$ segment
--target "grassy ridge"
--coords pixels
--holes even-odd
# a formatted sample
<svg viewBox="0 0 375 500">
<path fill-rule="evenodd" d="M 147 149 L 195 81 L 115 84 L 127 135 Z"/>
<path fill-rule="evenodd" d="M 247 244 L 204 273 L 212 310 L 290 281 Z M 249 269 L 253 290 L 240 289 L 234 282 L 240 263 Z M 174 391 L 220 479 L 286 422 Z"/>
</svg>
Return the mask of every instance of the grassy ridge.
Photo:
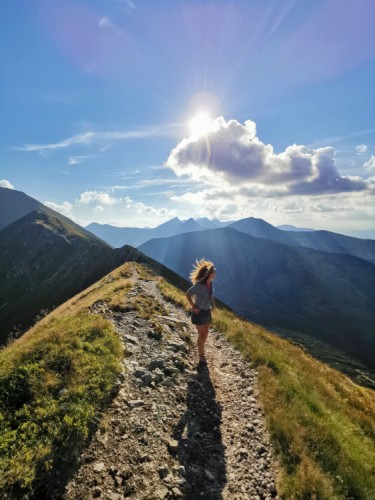
<svg viewBox="0 0 375 500">
<path fill-rule="evenodd" d="M 111 390 L 121 368 L 121 344 L 110 323 L 98 316 L 90 313 L 90 307 L 95 303 L 121 311 L 126 305 L 126 296 L 132 285 L 130 279 L 135 267 L 142 279 L 154 279 L 167 299 L 186 306 L 185 294 L 157 275 L 165 271 L 128 262 L 51 313 L 21 338 L 0 351 L 0 493 L 9 492 L 15 499 L 23 492 L 50 491 L 65 471 L 67 465 L 78 453 L 95 423 L 98 412 L 110 398 Z M 236 345 L 257 369 L 263 406 L 272 440 L 280 461 L 279 494 L 286 499 L 370 499 L 375 497 L 375 396 L 373 391 L 357 386 L 339 372 L 315 360 L 299 348 L 253 324 L 240 320 L 227 309 L 220 308 L 214 312 L 214 326 Z M 140 313 L 154 313 L 147 301 L 136 306 Z M 166 278 L 185 290 L 185 287 L 173 273 Z"/>
<path fill-rule="evenodd" d="M 96 423 L 98 413 L 110 399 L 114 383 L 121 369 L 122 348 L 121 343 L 110 322 L 89 312 L 89 307 L 97 300 L 116 301 L 120 290 L 124 293 L 127 288 L 126 265 L 117 274 L 117 279 L 107 277 L 61 306 L 31 329 L 21 338 L 0 351 L 0 493 L 6 493 L 16 499 L 24 493 L 49 495 L 63 477 Z"/>
<path fill-rule="evenodd" d="M 213 326 L 231 341 L 257 369 L 263 406 L 270 434 L 280 462 L 279 493 L 285 499 L 360 499 L 367 500 L 375 498 L 375 394 L 372 390 L 358 386 L 341 373 L 314 359 L 298 347 L 254 324 L 240 320 L 228 310 L 219 307 L 214 314 Z M 183 294 L 159 278 L 159 287 L 165 296 L 181 305 L 187 305 Z"/>
</svg>

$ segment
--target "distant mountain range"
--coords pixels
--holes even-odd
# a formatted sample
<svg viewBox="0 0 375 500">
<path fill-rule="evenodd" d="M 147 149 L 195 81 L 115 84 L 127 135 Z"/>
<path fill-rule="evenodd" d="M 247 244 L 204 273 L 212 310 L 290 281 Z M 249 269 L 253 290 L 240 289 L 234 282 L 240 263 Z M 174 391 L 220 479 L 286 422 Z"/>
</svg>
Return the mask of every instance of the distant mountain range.
<svg viewBox="0 0 375 500">
<path fill-rule="evenodd" d="M 126 244 L 137 247 L 147 241 L 154 238 L 167 237 L 185 233 L 221 227 L 223 227 L 228 224 L 215 219 L 210 221 L 207 217 L 195 220 L 193 218 L 183 221 L 176 217 L 154 228 L 143 228 L 117 227 L 106 224 L 91 223 L 85 228 L 114 247 L 120 247 Z"/>
<path fill-rule="evenodd" d="M 370 262 L 375 263 L 375 240 L 365 240 L 342 235 L 332 232 L 319 230 L 313 231 L 287 231 L 278 229 L 261 219 L 251 218 L 247 218 L 235 222 L 227 226 L 250 235 L 262 238 L 292 246 L 299 246 L 314 249 L 324 252 L 353 255 Z"/>
<path fill-rule="evenodd" d="M 323 252 L 299 246 L 293 246 L 249 235 L 234 228 L 238 222 L 228 227 L 203 231 L 148 241 L 138 248 L 187 279 L 195 259 L 203 256 L 213 261 L 218 269 L 216 282 L 217 296 L 236 312 L 249 319 L 268 326 L 277 326 L 306 333 L 328 342 L 369 365 L 375 358 L 375 265 L 365 260 L 354 256 Z M 255 225 L 259 230 L 272 231 L 264 222 L 257 221 Z M 246 229 L 246 224 L 242 221 L 241 228 Z"/>
<path fill-rule="evenodd" d="M 195 220 L 191 218 L 183 222 L 177 217 L 155 228 L 118 228 L 110 225 L 90 224 L 85 228 L 114 247 L 120 247 L 126 244 L 137 247 L 154 238 L 161 238 L 174 236 L 190 232 L 194 232 L 223 227 L 229 227 L 258 238 L 262 238 L 292 246 L 300 246 L 325 252 L 354 255 L 375 264 L 375 240 L 366 240 L 343 235 L 328 231 L 308 229 L 300 229 L 293 226 L 282 226 L 284 229 L 279 229 L 263 220 L 251 217 L 234 222 L 223 223 L 217 220 L 201 219 Z"/>
<path fill-rule="evenodd" d="M 265 325 L 303 332 L 328 342 L 368 364 L 375 356 L 375 299 L 375 241 L 358 239 L 326 231 L 281 230 L 260 219 L 249 218 L 229 223 L 206 219 L 189 219 L 185 221 L 175 218 L 155 228 L 117 228 L 107 225 L 92 224 L 88 226 L 96 235 L 21 192 L 0 188 L 0 277 L 0 344 L 4 342 L 9 332 L 16 326 L 23 328 L 30 325 L 41 309 L 48 309 L 58 305 L 126 261 L 147 259 L 144 255 L 130 246 L 115 248 L 126 242 L 137 246 L 142 251 L 187 279 L 194 260 L 203 256 L 213 259 L 218 268 L 216 285 L 219 297 L 241 315 Z"/>
<path fill-rule="evenodd" d="M 277 226 L 278 229 L 289 231 L 315 231 L 315 229 L 309 228 L 299 228 L 295 226 L 291 225 L 285 225 L 287 224 L 283 225 Z"/>
</svg>

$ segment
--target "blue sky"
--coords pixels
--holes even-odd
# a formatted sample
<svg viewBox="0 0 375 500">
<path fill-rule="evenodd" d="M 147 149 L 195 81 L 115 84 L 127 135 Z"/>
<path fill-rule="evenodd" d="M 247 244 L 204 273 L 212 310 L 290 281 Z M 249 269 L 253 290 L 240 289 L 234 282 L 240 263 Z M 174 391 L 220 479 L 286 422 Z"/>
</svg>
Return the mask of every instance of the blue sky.
<svg viewBox="0 0 375 500">
<path fill-rule="evenodd" d="M 373 26 L 375 7 L 373 0 L 248 0 L 244 1 L 122 0 L 23 0 L 6 4 L 2 13 L 0 36 L 1 77 L 0 82 L 0 186 L 21 190 L 84 225 L 93 221 L 121 226 L 155 226 L 177 215 L 181 218 L 209 216 L 228 221 L 249 216 L 260 217 L 276 225 L 284 223 L 346 232 L 375 228 L 374 196 L 375 192 L 375 36 Z M 191 121 L 200 111 L 209 116 L 208 126 L 199 132 L 191 128 Z"/>
</svg>

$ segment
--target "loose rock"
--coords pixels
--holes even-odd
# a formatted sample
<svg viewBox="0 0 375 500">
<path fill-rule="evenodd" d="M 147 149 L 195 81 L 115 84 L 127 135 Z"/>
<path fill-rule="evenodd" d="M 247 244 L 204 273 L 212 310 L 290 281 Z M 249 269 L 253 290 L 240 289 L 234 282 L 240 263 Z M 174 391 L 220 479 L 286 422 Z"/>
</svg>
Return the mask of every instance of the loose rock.
<svg viewBox="0 0 375 500">
<path fill-rule="evenodd" d="M 114 500 L 126 497 L 138 500 L 185 498 L 236 500 L 277 498 L 276 482 L 277 470 L 268 438 L 257 388 L 257 374 L 240 354 L 219 334 L 210 329 L 206 351 L 208 365 L 204 367 L 197 364 L 196 331 L 185 311 L 163 297 L 154 281 L 141 279 L 133 267 L 133 286 L 126 298 L 126 305 L 113 312 L 104 304 L 93 307 L 93 311 L 109 319 L 124 342 L 125 352 L 123 361 L 124 371 L 117 381 L 119 390 L 102 418 L 97 421 L 98 429 L 81 457 L 80 466 L 65 490 L 64 500 L 81 500 L 85 498 L 100 498 Z M 139 317 L 137 303 L 148 296 L 163 314 L 148 318 Z M 156 330 L 154 319 L 159 324 Z"/>
</svg>

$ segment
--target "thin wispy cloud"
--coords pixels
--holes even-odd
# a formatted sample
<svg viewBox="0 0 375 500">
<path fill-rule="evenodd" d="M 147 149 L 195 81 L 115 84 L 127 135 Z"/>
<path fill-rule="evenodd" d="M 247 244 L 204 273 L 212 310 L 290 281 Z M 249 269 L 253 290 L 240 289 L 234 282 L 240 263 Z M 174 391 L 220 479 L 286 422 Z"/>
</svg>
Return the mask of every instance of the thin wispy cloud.
<svg viewBox="0 0 375 500">
<path fill-rule="evenodd" d="M 138 139 L 145 139 L 155 137 L 175 137 L 181 129 L 182 125 L 180 124 L 174 123 L 172 124 L 160 125 L 142 128 L 135 130 L 100 132 L 89 131 L 82 134 L 75 135 L 59 142 L 47 144 L 25 144 L 24 146 L 15 148 L 16 150 L 32 152 L 50 151 L 62 149 L 77 145 L 84 145 L 86 146 L 98 143 L 102 141 L 116 141 Z"/>
<path fill-rule="evenodd" d="M 122 33 L 121 29 L 116 26 L 108 16 L 103 16 L 99 21 L 99 27 L 103 29 L 107 29 L 111 31 L 114 35 L 121 37 L 123 33 Z"/>
<path fill-rule="evenodd" d="M 292 8 L 296 1 L 297 0 L 290 0 L 289 2 L 285 2 L 281 11 L 277 16 L 275 20 L 271 26 L 269 33 L 271 35 L 281 26 L 288 14 Z"/>
<path fill-rule="evenodd" d="M 72 157 L 71 159 L 70 157 L 67 163 L 67 165 L 75 165 L 80 163 L 79 161 Z"/>
<path fill-rule="evenodd" d="M 369 171 L 375 171 L 375 155 L 372 155 L 368 161 L 363 164 L 364 168 Z"/>
<path fill-rule="evenodd" d="M 342 142 L 358 137 L 360 137 L 375 133 L 375 128 L 353 132 L 349 134 L 338 136 L 329 137 L 318 139 L 312 143 L 309 144 L 309 147 L 313 147 L 313 148 L 336 144 Z"/>
<path fill-rule="evenodd" d="M 142 188 L 146 187 L 163 186 L 161 185 L 175 186 L 179 185 L 180 186 L 189 186 L 193 184 L 194 183 L 185 179 L 166 179 L 160 178 L 158 179 L 143 179 L 135 183 L 135 187 Z"/>
<path fill-rule="evenodd" d="M 355 149 L 358 155 L 360 155 L 365 154 L 368 150 L 368 146 L 364 144 L 359 144 L 361 145 L 357 145 Z"/>
<path fill-rule="evenodd" d="M 130 0 L 117 0 L 118 3 L 125 6 L 130 9 L 133 10 L 137 9 L 136 8 L 135 4 Z"/>
</svg>

